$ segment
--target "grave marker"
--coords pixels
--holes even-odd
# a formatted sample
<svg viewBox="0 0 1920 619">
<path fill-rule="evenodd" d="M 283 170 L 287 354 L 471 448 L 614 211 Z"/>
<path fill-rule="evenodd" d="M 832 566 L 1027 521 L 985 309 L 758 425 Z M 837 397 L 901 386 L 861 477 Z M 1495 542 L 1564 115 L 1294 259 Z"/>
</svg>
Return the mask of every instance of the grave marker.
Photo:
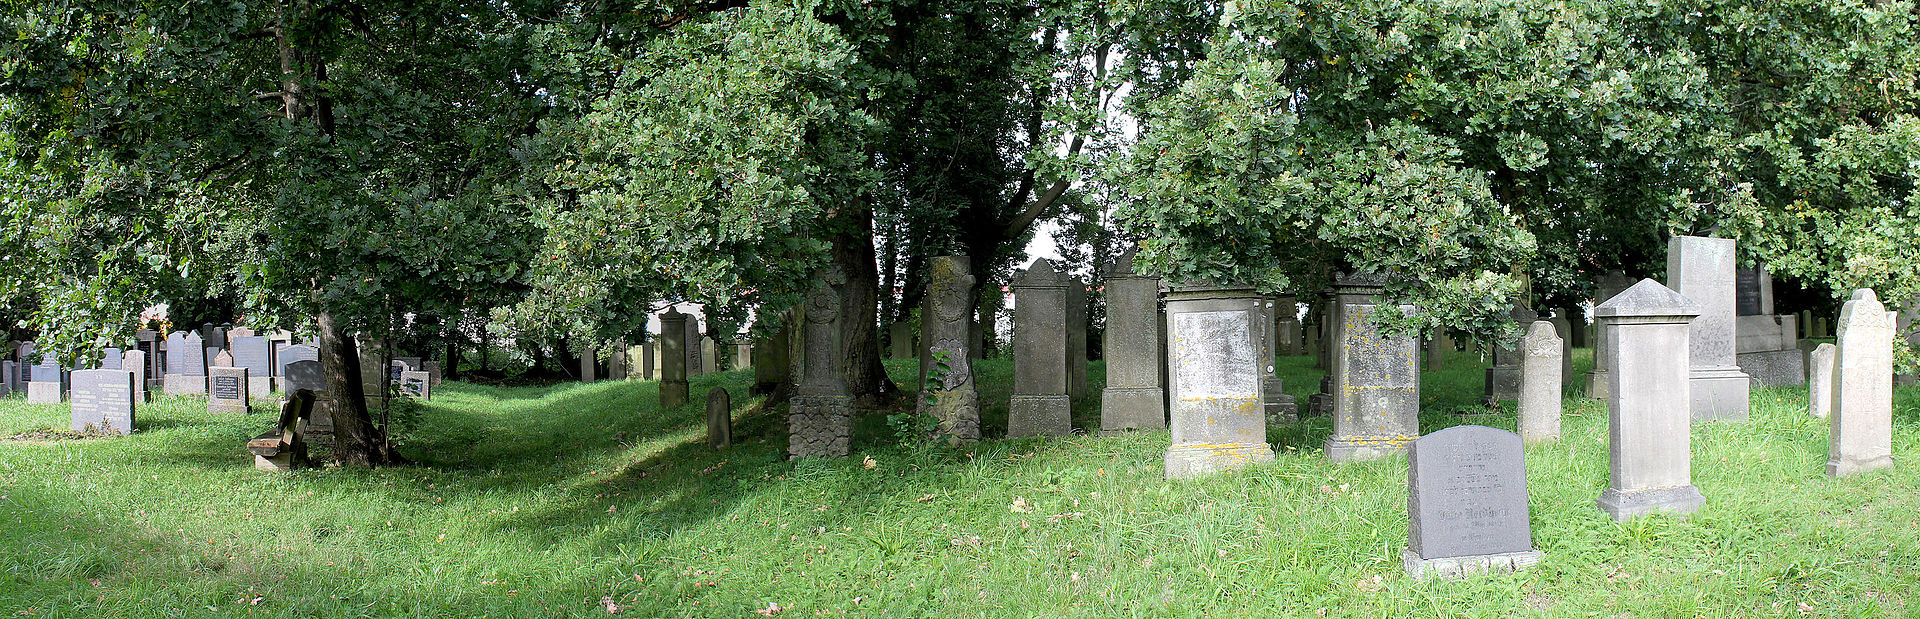
<svg viewBox="0 0 1920 619">
<path fill-rule="evenodd" d="M 1561 378 L 1564 367 L 1562 360 L 1566 350 L 1555 326 L 1545 321 L 1535 321 L 1528 329 L 1520 344 L 1523 353 L 1521 394 L 1518 404 L 1518 433 L 1528 444 L 1557 440 L 1560 435 L 1563 384 Z"/>
<path fill-rule="evenodd" d="M 662 363 L 661 381 L 659 393 L 661 407 L 667 409 L 677 408 L 688 403 L 690 395 L 688 360 L 693 357 L 687 353 L 689 316 L 679 312 L 677 308 L 670 308 L 660 318 L 662 329 L 660 352 Z"/>
<path fill-rule="evenodd" d="M 732 445 L 732 432 L 730 394 L 723 387 L 713 387 L 707 398 L 707 438 L 710 448 L 722 449 Z"/>
<path fill-rule="evenodd" d="M 1829 418 L 1833 399 L 1833 387 L 1836 347 L 1831 343 L 1821 343 L 1809 353 L 1809 374 L 1808 378 L 1809 392 L 1809 414 L 1814 417 L 1824 419 Z"/>
<path fill-rule="evenodd" d="M 1527 482 L 1521 436 L 1510 432 L 1481 426 L 1457 426 L 1431 433 L 1413 442 L 1409 451 L 1408 491 L 1409 543 L 1402 560 L 1406 573 L 1414 577 L 1436 576 L 1459 578 L 1478 573 L 1516 571 L 1540 562 L 1541 553 L 1533 548 L 1529 520 Z"/>
<path fill-rule="evenodd" d="M 229 338 L 234 367 L 246 367 L 249 371 L 249 390 L 252 397 L 267 398 L 273 390 L 273 373 L 274 368 L 271 343 L 267 338 L 260 336 L 230 334 Z"/>
<path fill-rule="evenodd" d="M 792 458 L 815 457 L 844 457 L 850 453 L 852 413 L 843 377 L 844 366 L 838 340 L 838 324 L 843 304 L 833 285 L 845 282 L 844 275 L 830 271 L 807 297 L 802 310 L 803 348 L 801 355 L 803 377 L 789 405 L 789 453 Z"/>
<path fill-rule="evenodd" d="M 1011 282 L 1015 297 L 1015 364 L 1007 432 L 1009 438 L 1046 435 L 1063 436 L 1071 433 L 1071 350 L 1070 287 L 1074 282 L 1057 272 L 1050 261 L 1037 259 Z"/>
<path fill-rule="evenodd" d="M 1415 310 L 1411 305 L 1381 308 L 1373 298 L 1382 292 L 1383 276 L 1364 274 L 1343 275 L 1337 282 L 1338 301 L 1333 319 L 1340 322 L 1340 337 L 1331 360 L 1334 383 L 1334 431 L 1324 444 L 1325 455 L 1335 461 L 1369 460 L 1404 451 L 1408 443 L 1419 437 L 1419 339 L 1409 336 L 1389 336 L 1379 331 L 1371 318 L 1375 311 L 1398 311 L 1411 316 Z"/>
<path fill-rule="evenodd" d="M 250 413 L 248 402 L 250 395 L 247 368 L 217 365 L 209 370 L 208 385 L 208 411 L 215 413 Z"/>
<path fill-rule="evenodd" d="M 1698 305 L 1701 314 L 1691 322 L 1689 339 L 1690 345 L 1691 416 L 1694 421 L 1743 421 L 1748 418 L 1750 377 L 1737 365 L 1735 305 L 1735 240 L 1682 236 L 1670 238 L 1667 271 L 1668 287 Z"/>
<path fill-rule="evenodd" d="M 163 394 L 168 395 L 205 395 L 207 387 L 205 359 L 201 336 L 198 332 L 173 332 L 167 336 L 165 355 L 166 364 L 163 379 Z"/>
<path fill-rule="evenodd" d="M 1171 445 L 1166 453 L 1164 473 L 1167 478 L 1191 477 L 1273 460 L 1275 454 L 1267 442 L 1260 365 L 1260 323 L 1266 319 L 1262 300 L 1251 287 L 1177 286 L 1166 296 L 1169 343 L 1167 362 L 1171 405 Z"/>
<path fill-rule="evenodd" d="M 974 280 L 970 271 L 970 259 L 965 256 L 939 256 L 932 260 L 923 300 L 920 369 L 918 375 L 925 391 L 919 405 L 921 412 L 939 420 L 939 433 L 957 441 L 971 441 L 980 439 L 980 404 L 971 364 L 974 357 L 972 349 L 977 342 L 971 314 Z"/>
<path fill-rule="evenodd" d="M 1892 392 L 1894 313 L 1886 310 L 1872 289 L 1863 288 L 1855 291 L 1843 306 L 1839 318 L 1832 384 L 1833 402 L 1830 409 L 1830 458 L 1825 469 L 1830 477 L 1845 476 L 1892 466 Z"/>
<path fill-rule="evenodd" d="M 95 370 L 78 370 L 70 373 L 73 385 L 70 430 L 84 434 L 131 434 L 135 420 L 135 373 L 127 370 L 99 369 Z"/>
<path fill-rule="evenodd" d="M 405 370 L 400 373 L 398 387 L 400 396 L 427 401 L 431 401 L 431 391 L 430 378 L 427 372 L 416 370 Z"/>
<path fill-rule="evenodd" d="M 1599 508 L 1617 520 L 1660 511 L 1682 515 L 1691 513 L 1706 501 L 1691 481 L 1690 440 L 1691 365 L 1688 322 L 1703 310 L 1691 300 L 1647 278 L 1595 309 L 1595 316 L 1603 322 L 1601 332 L 1611 352 L 1609 360 L 1610 481 L 1597 502 Z"/>
<path fill-rule="evenodd" d="M 1114 434 L 1131 430 L 1166 428 L 1166 407 L 1163 372 L 1167 366 L 1163 359 L 1162 330 L 1165 324 L 1160 315 L 1158 299 L 1160 282 L 1158 278 L 1135 273 L 1132 267 L 1133 252 L 1129 252 L 1116 260 L 1106 278 L 1107 325 L 1104 345 L 1107 373 L 1106 386 L 1102 392 L 1101 430 L 1103 434 Z"/>
</svg>

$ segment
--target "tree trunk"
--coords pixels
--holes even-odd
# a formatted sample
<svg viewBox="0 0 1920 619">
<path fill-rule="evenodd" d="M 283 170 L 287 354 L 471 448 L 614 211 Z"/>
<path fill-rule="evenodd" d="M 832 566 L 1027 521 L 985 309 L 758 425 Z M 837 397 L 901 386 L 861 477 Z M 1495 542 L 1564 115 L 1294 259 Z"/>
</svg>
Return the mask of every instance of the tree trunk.
<svg viewBox="0 0 1920 619">
<path fill-rule="evenodd" d="M 317 318 L 319 334 L 319 352 L 330 400 L 335 442 L 334 459 L 341 464 L 351 466 L 374 466 L 406 462 L 392 452 L 370 416 L 362 383 L 358 351 L 353 338 L 341 328 L 330 312 L 322 311 Z"/>
<path fill-rule="evenodd" d="M 831 260 L 846 275 L 846 283 L 839 287 L 844 305 L 841 333 L 848 391 L 857 407 L 876 408 L 890 401 L 898 391 L 881 365 L 881 352 L 877 326 L 877 273 L 871 205 L 861 204 L 843 210 L 840 232 L 834 239 Z"/>
</svg>

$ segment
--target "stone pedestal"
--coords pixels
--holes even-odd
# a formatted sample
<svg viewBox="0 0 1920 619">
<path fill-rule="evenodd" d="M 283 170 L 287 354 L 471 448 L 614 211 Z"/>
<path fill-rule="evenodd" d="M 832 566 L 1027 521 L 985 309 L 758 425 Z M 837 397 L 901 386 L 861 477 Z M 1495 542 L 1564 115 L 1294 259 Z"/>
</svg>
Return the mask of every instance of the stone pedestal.
<svg viewBox="0 0 1920 619">
<path fill-rule="evenodd" d="M 1598 508 L 1618 520 L 1658 511 L 1689 514 L 1704 503 L 1704 497 L 1691 483 L 1689 403 L 1691 399 L 1689 321 L 1702 310 L 1692 301 L 1648 278 L 1594 309 L 1610 350 L 1608 374 L 1610 437 L 1610 483 L 1597 501 Z"/>
<path fill-rule="evenodd" d="M 922 311 L 920 378 L 923 394 L 920 400 L 921 413 L 939 420 L 937 433 L 953 441 L 971 441 L 980 439 L 979 397 L 971 367 L 973 342 L 977 342 L 971 312 L 974 281 L 970 271 L 970 262 L 967 256 L 942 256 L 932 259 Z"/>
<path fill-rule="evenodd" d="M 659 317 L 662 327 L 659 350 L 661 361 L 661 381 L 659 387 L 660 406 L 664 409 L 673 409 L 684 405 L 690 400 L 687 360 L 693 357 L 687 353 L 688 316 L 679 312 L 676 308 L 671 308 Z"/>
<path fill-rule="evenodd" d="M 1521 343 L 1523 357 L 1521 393 L 1518 404 L 1518 434 L 1527 443 L 1549 442 L 1560 438 L 1563 387 L 1562 382 L 1564 344 L 1550 323 L 1536 320 L 1529 328 Z"/>
<path fill-rule="evenodd" d="M 1063 436 L 1071 433 L 1070 416 L 1071 365 L 1075 359 L 1071 349 L 1071 287 L 1079 284 L 1058 273 L 1047 259 L 1038 259 L 1011 282 L 1015 297 L 1014 373 L 1007 432 L 1009 438 L 1043 435 Z"/>
<path fill-rule="evenodd" d="M 1667 275 L 1669 288 L 1699 305 L 1700 315 L 1692 321 L 1690 330 L 1691 412 L 1694 421 L 1743 421 L 1748 418 L 1750 377 L 1737 366 L 1735 312 L 1735 242 L 1730 239 L 1678 236 L 1670 238 Z"/>
<path fill-rule="evenodd" d="M 1830 411 L 1830 458 L 1825 469 L 1830 476 L 1845 476 L 1892 466 L 1892 404 L 1894 313 L 1886 310 L 1871 289 L 1858 289 L 1843 306 L 1839 319 L 1832 381 L 1833 401 Z"/>
<path fill-rule="evenodd" d="M 1265 315 L 1260 297 L 1251 288 L 1177 287 L 1167 296 L 1167 317 L 1169 340 L 1168 366 L 1172 443 L 1165 457 L 1165 475 L 1170 478 L 1190 477 L 1271 460 L 1275 454 L 1266 441 L 1266 427 L 1263 409 L 1260 336 Z"/>
<path fill-rule="evenodd" d="M 833 285 L 844 282 L 843 277 L 830 273 L 809 293 L 801 313 L 801 366 L 802 378 L 789 407 L 789 455 L 794 458 L 817 457 L 844 457 L 849 454 L 852 412 L 844 381 L 844 361 L 840 352 L 838 337 L 842 305 Z"/>
<path fill-rule="evenodd" d="M 1104 346 L 1108 384 L 1102 393 L 1101 432 L 1107 434 L 1143 429 L 1166 428 L 1166 404 L 1162 378 L 1164 367 L 1161 336 L 1164 324 L 1160 316 L 1158 299 L 1159 279 L 1133 273 L 1130 253 L 1117 260 L 1106 280 L 1107 325 Z"/>
<path fill-rule="evenodd" d="M 1343 277 L 1338 283 L 1335 319 L 1339 321 L 1340 338 L 1332 355 L 1335 403 L 1333 435 L 1327 439 L 1324 449 L 1328 457 L 1336 461 L 1367 460 L 1403 452 L 1409 442 L 1419 437 L 1419 366 L 1418 339 L 1408 336 L 1389 337 L 1375 328 L 1372 318 L 1375 311 L 1397 311 L 1412 314 L 1413 306 L 1379 308 L 1373 298 L 1381 292 L 1384 279 L 1377 275 L 1359 274 Z"/>
</svg>

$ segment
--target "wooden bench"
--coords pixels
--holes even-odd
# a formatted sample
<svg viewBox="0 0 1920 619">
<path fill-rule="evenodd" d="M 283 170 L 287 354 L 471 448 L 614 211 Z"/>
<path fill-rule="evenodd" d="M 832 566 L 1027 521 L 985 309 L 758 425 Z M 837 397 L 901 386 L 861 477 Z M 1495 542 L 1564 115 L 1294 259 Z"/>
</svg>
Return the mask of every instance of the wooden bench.
<svg viewBox="0 0 1920 619">
<path fill-rule="evenodd" d="M 300 389 L 289 396 L 283 405 L 276 429 L 253 438 L 246 445 L 253 454 L 256 470 L 285 471 L 309 466 L 305 437 L 311 419 L 315 393 L 306 389 Z"/>
</svg>

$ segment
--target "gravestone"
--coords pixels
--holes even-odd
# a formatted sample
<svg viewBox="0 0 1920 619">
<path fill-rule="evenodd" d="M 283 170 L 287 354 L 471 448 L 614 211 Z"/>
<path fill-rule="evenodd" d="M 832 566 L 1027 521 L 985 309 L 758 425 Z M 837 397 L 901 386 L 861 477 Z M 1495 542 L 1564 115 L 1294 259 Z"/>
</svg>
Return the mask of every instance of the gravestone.
<svg viewBox="0 0 1920 619">
<path fill-rule="evenodd" d="M 971 314 L 974 280 L 970 270 L 970 259 L 965 256 L 940 256 L 932 259 L 923 300 L 920 369 L 918 375 L 924 391 L 919 403 L 920 413 L 939 420 L 938 433 L 953 441 L 971 441 L 980 439 L 980 404 L 971 364 L 975 333 Z"/>
<path fill-rule="evenodd" d="M 1537 320 L 1529 327 L 1520 347 L 1523 353 L 1521 394 L 1518 403 L 1518 434 L 1528 443 L 1550 442 L 1560 437 L 1563 383 L 1560 379 L 1564 368 L 1561 361 L 1565 353 L 1564 342 L 1550 323 Z"/>
<path fill-rule="evenodd" d="M 155 330 L 145 329 L 137 329 L 135 333 L 137 349 L 145 353 L 145 357 L 148 363 L 145 379 L 149 382 L 159 383 L 163 380 L 164 372 L 163 343 L 164 337 Z"/>
<path fill-rule="evenodd" d="M 915 358 L 914 335 L 911 324 L 905 321 L 897 321 L 890 324 L 888 328 L 889 340 L 889 359 L 904 359 Z"/>
<path fill-rule="evenodd" d="M 415 370 L 410 370 L 401 372 L 398 384 L 400 396 L 426 401 L 430 401 L 432 390 L 427 372 Z"/>
<path fill-rule="evenodd" d="M 579 382 L 588 383 L 596 382 L 597 378 L 596 374 L 597 368 L 597 351 L 591 347 L 583 348 L 579 361 Z"/>
<path fill-rule="evenodd" d="M 277 374 L 282 377 L 287 376 L 288 369 L 292 364 L 304 361 L 319 361 L 319 348 L 308 345 L 294 345 L 281 348 L 277 360 L 279 367 Z M 283 390 L 287 389 L 283 385 Z"/>
<path fill-rule="evenodd" d="M 76 370 L 71 373 L 72 384 L 70 430 L 84 434 L 131 434 L 135 420 L 135 373 L 127 370 L 98 369 L 94 370 Z"/>
<path fill-rule="evenodd" d="M 26 402 L 30 404 L 58 404 L 65 401 L 67 393 L 67 373 L 51 354 L 42 357 L 40 362 L 28 368 L 27 396 Z"/>
<path fill-rule="evenodd" d="M 675 409 L 689 402 L 688 361 L 691 356 L 686 351 L 689 317 L 675 308 L 671 308 L 660 316 L 662 333 L 659 352 L 662 360 L 661 383 L 659 387 L 660 404 L 663 409 Z"/>
<path fill-rule="evenodd" d="M 1484 372 L 1484 397 L 1488 403 L 1517 399 L 1519 395 L 1522 356 L 1518 348 L 1496 345 L 1493 352 L 1494 362 Z M 1515 304 L 1509 312 L 1509 318 L 1523 330 L 1540 318 L 1539 314 L 1525 305 Z"/>
<path fill-rule="evenodd" d="M 323 394 L 327 392 L 325 377 L 322 371 L 322 364 L 317 360 L 310 359 L 293 362 L 285 367 L 283 386 L 283 393 L 290 394 L 303 389 L 319 394 Z"/>
<path fill-rule="evenodd" d="M 1397 311 L 1410 315 L 1416 310 L 1410 305 L 1380 309 L 1373 298 L 1382 292 L 1385 279 L 1378 274 L 1343 274 L 1336 282 L 1337 303 L 1334 318 L 1340 325 L 1340 338 L 1331 359 L 1335 398 L 1333 435 L 1325 441 L 1324 452 L 1335 462 L 1373 459 L 1404 451 L 1408 443 L 1419 437 L 1419 339 L 1409 336 L 1389 336 L 1379 331 L 1371 317 L 1375 311 Z"/>
<path fill-rule="evenodd" d="M 262 336 L 240 335 L 229 333 L 230 350 L 234 367 L 244 367 L 248 369 L 250 395 L 254 397 L 269 398 L 274 386 L 272 376 L 274 367 L 271 352 L 271 342 Z"/>
<path fill-rule="evenodd" d="M 1048 435 L 1063 436 L 1071 434 L 1070 365 L 1074 358 L 1069 349 L 1071 324 L 1070 287 L 1078 284 L 1056 271 L 1050 261 L 1043 258 L 1036 260 L 1012 281 L 1015 304 L 1013 389 L 1010 397 L 1007 436 L 1011 438 Z"/>
<path fill-rule="evenodd" d="M 103 348 L 101 354 L 101 358 L 96 368 L 83 368 L 86 369 L 104 369 L 117 370 L 124 369 L 122 365 L 124 361 L 124 350 L 114 347 Z"/>
<path fill-rule="evenodd" d="M 1762 265 L 1735 267 L 1735 316 L 1767 316 L 1773 314 L 1772 284 L 1770 274 Z"/>
<path fill-rule="evenodd" d="M 208 411 L 214 413 L 250 413 L 248 401 L 250 396 L 247 367 L 216 366 L 209 369 L 208 386 Z"/>
<path fill-rule="evenodd" d="M 1266 442 L 1266 422 L 1263 409 L 1260 336 L 1266 316 L 1261 299 L 1251 287 L 1192 284 L 1174 287 L 1167 297 L 1169 387 L 1171 406 L 1171 445 L 1165 455 L 1165 477 L 1174 478 L 1191 477 L 1273 460 L 1274 452 Z"/>
<path fill-rule="evenodd" d="M 332 445 L 334 428 L 332 415 L 337 401 L 329 390 L 322 363 L 316 359 L 309 359 L 294 362 L 285 366 L 281 392 L 290 400 L 302 389 L 312 393 L 313 400 L 307 414 L 307 419 L 302 426 L 302 441 L 320 445 Z"/>
<path fill-rule="evenodd" d="M 206 361 L 200 333 L 194 332 L 175 332 L 168 335 L 166 342 L 166 369 L 163 379 L 163 394 L 168 395 L 201 395 L 206 393 Z"/>
<path fill-rule="evenodd" d="M 683 353 L 686 357 L 686 376 L 690 378 L 699 376 L 708 372 L 710 368 L 703 367 L 702 363 L 704 356 L 702 350 L 703 339 L 698 317 L 688 316 L 685 326 L 685 336 Z"/>
<path fill-rule="evenodd" d="M 1608 399 L 1606 369 L 1608 365 L 1608 350 L 1602 324 L 1595 316 L 1595 337 L 1593 343 L 1593 353 L 1594 365 L 1587 375 L 1587 398 L 1603 400 Z M 1594 303 L 1595 307 L 1609 300 L 1635 283 L 1620 270 L 1612 270 L 1598 278 Z"/>
<path fill-rule="evenodd" d="M 707 442 L 712 449 L 722 449 L 732 445 L 732 430 L 730 394 L 723 387 L 714 387 L 709 393 L 706 403 L 707 407 Z"/>
<path fill-rule="evenodd" d="M 1830 431 L 1830 456 L 1826 469 L 1828 476 L 1845 476 L 1892 466 L 1892 379 L 1895 312 L 1888 312 L 1871 289 L 1856 289 L 1840 311 L 1832 384 L 1832 402 L 1829 415 Z"/>
<path fill-rule="evenodd" d="M 121 369 L 132 372 L 134 376 L 134 387 L 133 396 L 138 403 L 146 403 L 151 402 L 151 395 L 147 385 L 147 352 L 135 349 L 122 353 Z"/>
<path fill-rule="evenodd" d="M 441 362 L 434 360 L 423 360 L 421 363 L 421 370 L 427 373 L 429 377 L 429 386 L 435 388 L 439 387 L 443 380 L 442 369 Z"/>
<path fill-rule="evenodd" d="M 1552 318 L 1549 322 L 1561 341 L 1562 350 L 1559 358 L 1562 365 L 1561 371 L 1563 385 L 1571 385 L 1572 377 L 1571 361 L 1572 323 L 1564 314 Z M 1522 351 L 1523 358 L 1526 353 Z"/>
<path fill-rule="evenodd" d="M 794 319 L 791 312 L 786 312 L 780 319 L 778 328 L 769 333 L 761 334 L 753 349 L 754 384 L 750 394 L 755 395 L 769 395 L 769 401 L 784 400 L 790 390 L 784 387 L 789 383 L 791 371 L 789 349 L 791 345 Z"/>
<path fill-rule="evenodd" d="M 1299 310 L 1297 298 L 1292 295 L 1281 295 L 1275 299 L 1275 316 L 1276 348 L 1279 356 L 1297 356 L 1303 354 L 1305 349 L 1302 339 L 1302 327 L 1298 317 Z"/>
<path fill-rule="evenodd" d="M 1809 404 L 1808 409 L 1810 416 L 1823 419 L 1829 418 L 1833 397 L 1833 388 L 1836 348 L 1833 343 L 1819 343 L 1809 354 L 1808 368 Z"/>
<path fill-rule="evenodd" d="M 1590 328 L 1583 308 L 1577 307 L 1566 307 L 1556 310 L 1556 314 L 1569 320 L 1570 330 L 1566 338 L 1568 349 L 1579 348 L 1589 347 L 1586 336 Z M 1571 378 L 1571 372 L 1567 375 Z"/>
<path fill-rule="evenodd" d="M 656 351 L 657 345 L 654 340 L 641 344 L 641 364 L 643 380 L 657 380 L 660 374 L 658 370 L 659 366 Z"/>
<path fill-rule="evenodd" d="M 1162 322 L 1158 304 L 1159 279 L 1135 273 L 1132 264 L 1133 252 L 1127 252 L 1111 266 L 1105 282 L 1107 311 L 1103 350 L 1105 354 L 1107 375 L 1102 395 L 1101 430 L 1103 434 L 1114 434 L 1131 430 L 1166 428 L 1166 408 L 1163 371 L 1167 366 L 1163 361 Z"/>
<path fill-rule="evenodd" d="M 1694 421 L 1743 421 L 1748 418 L 1750 379 L 1737 365 L 1735 311 L 1735 244 L 1734 240 L 1684 236 L 1670 238 L 1667 273 L 1667 287 L 1699 305 L 1700 315 L 1690 325 L 1691 414 Z"/>
<path fill-rule="evenodd" d="M 1538 563 L 1542 554 L 1533 548 L 1530 528 L 1526 471 L 1521 436 L 1503 430 L 1471 425 L 1443 429 L 1415 440 L 1408 451 L 1408 495 L 1409 543 L 1402 560 L 1406 574 L 1416 577 L 1436 576 L 1458 578 L 1480 573 L 1516 571 Z"/>
<path fill-rule="evenodd" d="M 233 356 L 226 350 L 208 349 L 212 367 L 236 367 L 233 360 Z"/>
<path fill-rule="evenodd" d="M 700 342 L 701 368 L 703 374 L 720 372 L 724 369 L 719 365 L 717 356 L 718 344 L 712 337 L 701 337 Z"/>
<path fill-rule="evenodd" d="M 1087 375 L 1088 364 L 1087 319 L 1087 285 L 1076 276 L 1066 274 L 1067 283 L 1065 304 L 1066 321 L 1065 365 L 1067 380 L 1067 393 L 1074 401 L 1086 397 L 1089 386 Z"/>
<path fill-rule="evenodd" d="M 629 347 L 623 342 L 618 342 L 612 349 L 608 362 L 608 379 L 614 381 L 624 381 L 629 379 L 628 356 Z"/>
<path fill-rule="evenodd" d="M 1816 317 L 1813 322 L 1814 326 L 1815 338 L 1823 338 L 1830 337 L 1829 322 L 1827 318 L 1823 317 Z"/>
<path fill-rule="evenodd" d="M 0 361 L 0 396 L 5 396 L 10 394 L 15 390 L 16 374 L 15 362 L 11 360 Z"/>
<path fill-rule="evenodd" d="M 1444 369 L 1445 354 L 1450 353 L 1454 345 L 1452 339 L 1449 334 L 1443 330 L 1424 342 L 1424 349 L 1426 353 L 1425 366 L 1425 371 L 1440 371 Z"/>
<path fill-rule="evenodd" d="M 1797 318 L 1794 314 L 1774 315 L 1772 280 L 1765 266 L 1738 267 L 1736 279 L 1736 364 L 1757 383 L 1766 386 L 1797 386 L 1803 384 L 1807 374 L 1805 355 L 1798 349 Z"/>
<path fill-rule="evenodd" d="M 744 371 L 752 368 L 751 362 L 753 345 L 746 342 L 738 342 L 731 345 L 732 353 L 729 368 L 733 371 Z"/>
<path fill-rule="evenodd" d="M 844 363 L 838 338 L 842 301 L 833 286 L 844 282 L 844 275 L 830 271 L 808 295 L 801 311 L 802 349 L 801 355 L 802 377 L 789 406 L 789 455 L 794 458 L 817 457 L 844 457 L 850 453 L 852 413 L 844 379 Z"/>
<path fill-rule="evenodd" d="M 1262 332 L 1259 364 L 1263 379 L 1263 403 L 1264 413 L 1269 422 L 1290 423 L 1298 420 L 1298 410 L 1293 397 L 1284 392 L 1284 381 L 1276 372 L 1275 361 L 1278 345 L 1278 322 L 1273 315 L 1278 311 L 1277 304 L 1269 298 L 1263 304 L 1260 327 Z"/>
<path fill-rule="evenodd" d="M 403 367 L 403 371 L 422 371 L 423 358 L 416 356 L 397 356 L 393 358 L 393 362 Z"/>
<path fill-rule="evenodd" d="M 1611 352 L 1607 374 L 1610 433 L 1610 482 L 1596 503 L 1600 509 L 1619 521 L 1656 511 L 1684 515 L 1694 511 L 1706 500 L 1691 481 L 1690 442 L 1691 354 L 1689 321 L 1702 311 L 1697 303 L 1647 278 L 1594 309 L 1603 326 L 1601 332 Z"/>
</svg>

